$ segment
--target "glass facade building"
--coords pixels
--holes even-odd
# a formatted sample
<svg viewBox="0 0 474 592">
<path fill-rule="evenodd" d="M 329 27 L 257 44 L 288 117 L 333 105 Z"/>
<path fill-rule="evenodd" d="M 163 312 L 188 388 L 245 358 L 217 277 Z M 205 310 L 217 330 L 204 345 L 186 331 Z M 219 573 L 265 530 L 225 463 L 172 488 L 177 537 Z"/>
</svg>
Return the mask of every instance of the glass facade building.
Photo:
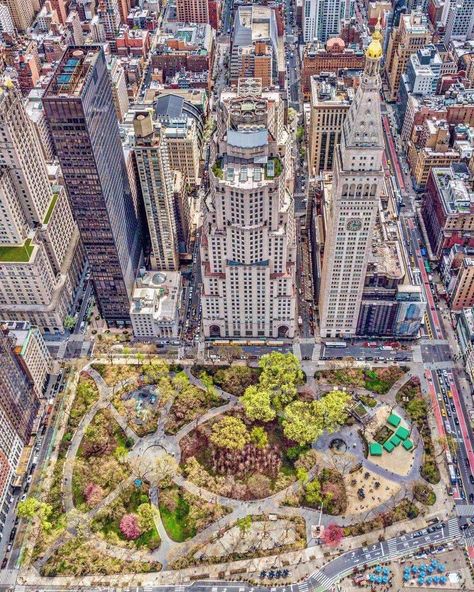
<svg viewBox="0 0 474 592">
<path fill-rule="evenodd" d="M 103 50 L 98 46 L 68 47 L 43 96 L 44 107 L 69 196 L 78 225 L 91 269 L 98 303 L 103 316 L 108 322 L 129 323 L 130 301 L 135 277 L 142 258 L 142 238 L 137 206 L 132 196 L 114 106 L 110 79 Z"/>
</svg>

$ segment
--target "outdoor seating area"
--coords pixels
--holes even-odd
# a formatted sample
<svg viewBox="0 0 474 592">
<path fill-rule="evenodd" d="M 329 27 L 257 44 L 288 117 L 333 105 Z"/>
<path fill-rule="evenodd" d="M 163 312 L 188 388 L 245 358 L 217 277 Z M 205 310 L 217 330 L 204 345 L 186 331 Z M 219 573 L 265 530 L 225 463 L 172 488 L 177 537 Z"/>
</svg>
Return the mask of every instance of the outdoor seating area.
<svg viewBox="0 0 474 592">
<path fill-rule="evenodd" d="M 367 578 L 368 582 L 372 585 L 380 585 L 385 586 L 391 583 L 392 575 L 391 570 L 387 567 L 383 567 L 380 565 L 376 565 L 372 573 L 368 574 Z"/>
<path fill-rule="evenodd" d="M 417 566 L 413 565 L 404 567 L 403 580 L 406 583 L 413 581 L 420 586 L 424 586 L 435 585 L 435 586 L 447 584 L 448 580 L 446 573 L 446 565 L 434 558 L 428 563 Z"/>
</svg>

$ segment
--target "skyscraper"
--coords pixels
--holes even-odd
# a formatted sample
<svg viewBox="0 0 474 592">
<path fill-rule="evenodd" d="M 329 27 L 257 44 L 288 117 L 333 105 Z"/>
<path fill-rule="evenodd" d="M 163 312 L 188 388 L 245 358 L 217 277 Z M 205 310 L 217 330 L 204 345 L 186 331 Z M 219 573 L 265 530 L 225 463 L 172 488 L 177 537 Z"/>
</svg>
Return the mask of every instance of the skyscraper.
<svg viewBox="0 0 474 592">
<path fill-rule="evenodd" d="M 211 191 L 206 201 L 207 208 L 203 225 L 201 251 L 203 286 L 202 303 L 204 336 L 250 337 L 294 337 L 296 296 L 295 279 L 296 247 L 294 205 L 288 168 L 291 164 L 290 138 L 284 124 L 284 104 L 278 91 L 262 91 L 261 84 L 255 79 L 240 80 L 237 92 L 225 92 L 221 94 L 215 140 L 211 150 L 214 162 L 210 172 Z"/>
<path fill-rule="evenodd" d="M 473 39 L 474 35 L 474 0 L 447 0 L 449 3 L 449 7 L 444 38 L 444 42 L 447 44 L 452 40 L 464 41 Z"/>
<path fill-rule="evenodd" d="M 160 123 L 153 120 L 152 111 L 138 111 L 134 117 L 134 149 L 137 163 L 138 175 L 142 192 L 151 243 L 151 267 L 155 270 L 176 270 L 179 264 L 177 230 L 172 185 L 172 179 L 167 146 L 164 140 Z"/>
<path fill-rule="evenodd" d="M 21 359 L 15 352 L 14 348 L 15 340 L 9 336 L 8 331 L 0 327 L 0 468 L 0 534 L 3 528 L 5 517 L 8 511 L 9 503 L 10 486 L 22 452 L 23 446 L 27 444 L 30 437 L 34 421 L 39 408 L 39 402 L 36 396 L 33 379 L 28 372 Z"/>
<path fill-rule="evenodd" d="M 327 216 L 322 273 L 319 300 L 321 337 L 335 337 L 352 336 L 356 333 L 362 294 L 366 275 L 367 263 L 372 240 L 372 233 L 376 218 L 383 177 L 382 157 L 384 146 L 380 108 L 380 92 L 381 82 L 379 70 L 382 56 L 381 33 L 378 25 L 366 53 L 366 66 L 358 90 L 344 122 L 340 144 L 337 148 L 334 163 L 334 184 L 325 211 Z"/>
<path fill-rule="evenodd" d="M 69 312 L 83 262 L 83 256 L 77 226 L 73 218 L 69 202 L 62 186 L 53 186 L 48 177 L 47 167 L 37 134 L 26 112 L 21 95 L 11 81 L 6 81 L 0 88 L 0 317 L 9 320 L 24 320 L 50 331 L 63 331 L 63 319 Z"/>
<path fill-rule="evenodd" d="M 24 32 L 32 25 L 35 13 L 33 2 L 30 0 L 5 0 L 3 3 L 7 5 L 10 11 L 16 29 L 20 32 Z"/>
<path fill-rule="evenodd" d="M 110 79 L 103 51 L 100 47 L 86 46 L 82 47 L 68 47 L 44 94 L 43 102 L 58 158 L 92 272 L 92 276 L 99 306 L 106 321 L 123 323 L 129 321 L 130 296 L 142 255 L 140 226 L 136 206 L 132 197 L 115 112 Z"/>
<path fill-rule="evenodd" d="M 329 37 L 340 34 L 341 21 L 350 17 L 353 11 L 354 0 L 303 0 L 303 37 L 305 44 L 316 40 L 326 42 Z"/>
</svg>

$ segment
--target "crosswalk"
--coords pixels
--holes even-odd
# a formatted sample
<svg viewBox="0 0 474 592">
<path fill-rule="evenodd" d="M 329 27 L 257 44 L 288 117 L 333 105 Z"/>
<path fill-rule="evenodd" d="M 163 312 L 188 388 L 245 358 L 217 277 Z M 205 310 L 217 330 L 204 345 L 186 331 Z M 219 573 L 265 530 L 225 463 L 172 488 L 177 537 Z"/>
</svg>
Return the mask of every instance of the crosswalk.
<svg viewBox="0 0 474 592">
<path fill-rule="evenodd" d="M 318 584 L 320 586 L 315 588 L 312 587 L 312 590 L 318 590 L 320 591 L 325 590 L 330 590 L 336 581 L 337 582 L 340 576 L 337 575 L 331 579 L 319 570 L 312 574 L 312 583 Z M 307 592 L 308 587 L 308 583 L 306 582 L 300 585 L 300 592 Z M 306 590 L 303 590 L 302 585 L 306 584 Z"/>
<path fill-rule="evenodd" d="M 447 532 L 449 537 L 456 538 L 461 536 L 461 532 L 459 527 L 459 523 L 457 518 L 450 518 L 447 523 L 448 529 L 447 527 Z"/>
<path fill-rule="evenodd" d="M 464 537 L 465 543 L 467 547 L 474 547 L 474 535 L 468 535 Z"/>
<path fill-rule="evenodd" d="M 457 504 L 455 508 L 456 514 L 459 516 L 474 516 L 474 505 L 470 504 Z"/>
</svg>

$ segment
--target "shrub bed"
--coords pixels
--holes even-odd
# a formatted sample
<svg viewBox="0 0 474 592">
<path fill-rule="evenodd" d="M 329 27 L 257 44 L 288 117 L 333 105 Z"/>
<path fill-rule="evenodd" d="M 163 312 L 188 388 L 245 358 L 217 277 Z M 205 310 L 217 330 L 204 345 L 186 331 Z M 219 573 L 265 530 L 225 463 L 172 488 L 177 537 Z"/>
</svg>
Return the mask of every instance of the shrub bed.
<svg viewBox="0 0 474 592">
<path fill-rule="evenodd" d="M 392 509 L 382 513 L 373 519 L 351 525 L 344 527 L 344 536 L 356 536 L 366 534 L 376 529 L 386 528 L 399 521 L 416 518 L 420 512 L 414 503 L 407 499 L 403 499 L 399 504 Z"/>
</svg>

